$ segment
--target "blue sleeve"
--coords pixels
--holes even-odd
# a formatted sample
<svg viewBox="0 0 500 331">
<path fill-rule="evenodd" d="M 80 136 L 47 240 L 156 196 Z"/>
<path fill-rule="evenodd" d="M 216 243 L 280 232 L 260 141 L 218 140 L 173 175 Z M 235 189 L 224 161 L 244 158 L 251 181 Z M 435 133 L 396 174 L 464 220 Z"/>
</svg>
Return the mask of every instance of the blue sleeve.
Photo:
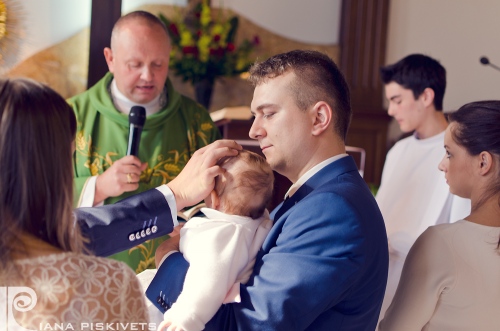
<svg viewBox="0 0 500 331">
<path fill-rule="evenodd" d="M 114 204 L 106 205 L 98 207 L 78 208 L 74 211 L 76 219 L 82 230 L 84 236 L 88 238 L 87 248 L 97 256 L 108 256 L 121 251 L 134 247 L 147 240 L 168 234 L 172 232 L 174 224 L 169 206 L 163 194 L 156 189 L 152 189 L 122 200 Z"/>
<path fill-rule="evenodd" d="M 175 301 L 176 301 L 182 290 L 185 277 L 190 264 L 186 261 L 181 253 L 177 252 L 170 255 L 161 265 L 146 291 L 146 297 L 163 313 L 170 308 Z"/>
</svg>

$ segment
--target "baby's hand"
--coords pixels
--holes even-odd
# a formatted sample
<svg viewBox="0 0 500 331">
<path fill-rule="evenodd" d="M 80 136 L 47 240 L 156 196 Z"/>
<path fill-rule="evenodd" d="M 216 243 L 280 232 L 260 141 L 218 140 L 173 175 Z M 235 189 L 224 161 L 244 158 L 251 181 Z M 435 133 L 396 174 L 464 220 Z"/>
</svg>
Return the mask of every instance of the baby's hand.
<svg viewBox="0 0 500 331">
<path fill-rule="evenodd" d="M 172 324 L 172 321 L 168 320 L 163 320 L 165 321 L 161 322 L 157 330 L 158 331 L 163 331 L 161 330 L 168 331 L 184 331 L 184 330 L 181 326 Z"/>
</svg>

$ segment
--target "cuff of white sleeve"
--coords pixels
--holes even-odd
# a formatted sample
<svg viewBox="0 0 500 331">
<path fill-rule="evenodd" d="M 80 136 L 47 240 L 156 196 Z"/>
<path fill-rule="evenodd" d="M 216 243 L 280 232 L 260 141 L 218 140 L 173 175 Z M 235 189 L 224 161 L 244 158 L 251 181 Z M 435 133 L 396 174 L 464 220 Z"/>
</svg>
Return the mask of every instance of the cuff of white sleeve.
<svg viewBox="0 0 500 331">
<path fill-rule="evenodd" d="M 81 193 L 81 197 L 79 202 L 78 207 L 94 207 L 94 201 L 96 188 L 96 182 L 97 176 L 93 176 L 88 178 Z M 96 204 L 95 206 L 99 206 L 104 204 L 103 203 L 103 202 Z"/>
<path fill-rule="evenodd" d="M 161 192 L 164 196 L 169 206 L 171 213 L 174 226 L 174 227 L 178 225 L 177 216 L 177 208 L 174 194 L 168 186 L 169 185 L 163 185 L 156 187 L 156 189 Z"/>
</svg>

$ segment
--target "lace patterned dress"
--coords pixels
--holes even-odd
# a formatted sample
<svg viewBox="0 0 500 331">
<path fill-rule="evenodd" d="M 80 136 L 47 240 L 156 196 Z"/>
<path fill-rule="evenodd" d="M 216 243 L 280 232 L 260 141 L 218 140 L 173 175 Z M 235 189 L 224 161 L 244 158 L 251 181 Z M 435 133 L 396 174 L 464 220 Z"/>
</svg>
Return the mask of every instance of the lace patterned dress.
<svg viewBox="0 0 500 331">
<path fill-rule="evenodd" d="M 8 322 L 9 326 L 19 325 L 24 328 L 33 330 L 62 328 L 75 330 L 88 329 L 95 329 L 104 323 L 113 323 L 107 325 L 106 329 L 123 330 L 131 329 L 142 330 L 147 330 L 148 317 L 142 288 L 133 271 L 124 263 L 109 259 L 90 256 L 70 252 L 54 254 L 33 258 L 16 260 L 13 267 L 17 270 L 8 273 L 7 280 L 1 279 L 2 286 L 7 285 L 8 291 L 17 290 L 20 300 L 10 300 L 8 307 L 9 312 L 13 312 L 12 318 Z"/>
</svg>

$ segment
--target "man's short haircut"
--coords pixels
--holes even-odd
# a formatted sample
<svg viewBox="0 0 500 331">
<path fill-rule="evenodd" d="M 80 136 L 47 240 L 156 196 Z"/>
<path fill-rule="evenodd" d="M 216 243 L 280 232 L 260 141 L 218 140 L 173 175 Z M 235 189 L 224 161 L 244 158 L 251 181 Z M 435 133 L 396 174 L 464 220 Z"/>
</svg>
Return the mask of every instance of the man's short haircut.
<svg viewBox="0 0 500 331">
<path fill-rule="evenodd" d="M 434 105 L 437 111 L 443 111 L 443 102 L 446 86 L 446 70 L 438 61 L 428 56 L 421 54 L 413 54 L 407 56 L 396 63 L 380 68 L 381 79 L 384 84 L 388 84 L 394 82 L 400 85 L 406 89 L 412 90 L 415 100 L 421 95 L 426 88 L 430 88 L 435 92 Z"/>
<path fill-rule="evenodd" d="M 323 101 L 329 104 L 332 109 L 334 118 L 334 128 L 339 137 L 345 141 L 350 123 L 352 115 L 350 100 L 350 94 L 348 86 L 343 75 L 333 60 L 326 55 L 317 51 L 307 50 L 295 50 L 289 52 L 275 55 L 264 61 L 253 65 L 250 70 L 250 82 L 255 86 L 262 84 L 269 80 L 289 72 L 293 72 L 296 77 L 289 87 L 295 98 L 296 105 L 304 111 L 318 102 Z"/>
<path fill-rule="evenodd" d="M 164 23 L 156 16 L 149 12 L 140 10 L 138 11 L 134 11 L 127 14 L 119 18 L 115 24 L 112 31 L 111 42 L 114 37 L 124 24 L 133 21 L 139 21 L 146 24 L 150 27 L 158 26 L 162 28 L 165 32 L 169 41 L 170 39 L 168 29 Z"/>
<path fill-rule="evenodd" d="M 215 190 L 224 204 L 226 213 L 250 217 L 256 219 L 262 216 L 272 196 L 274 185 L 274 175 L 270 166 L 262 156 L 247 150 L 241 150 L 237 156 L 222 160 L 222 165 L 226 162 L 240 162 L 244 164 L 238 166 L 236 173 L 229 174 L 226 171 L 226 181 L 223 186 L 220 182 L 220 178 L 216 178 L 216 183 Z"/>
</svg>

